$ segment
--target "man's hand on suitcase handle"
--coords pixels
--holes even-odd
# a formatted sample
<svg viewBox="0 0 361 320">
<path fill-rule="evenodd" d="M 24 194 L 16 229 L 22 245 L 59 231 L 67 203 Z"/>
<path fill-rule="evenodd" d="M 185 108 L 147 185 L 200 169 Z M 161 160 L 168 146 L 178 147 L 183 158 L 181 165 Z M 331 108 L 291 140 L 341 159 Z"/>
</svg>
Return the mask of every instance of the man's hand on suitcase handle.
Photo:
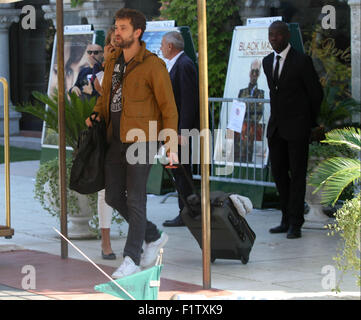
<svg viewBox="0 0 361 320">
<path fill-rule="evenodd" d="M 179 167 L 177 166 L 179 162 L 177 153 L 171 152 L 167 152 L 167 159 L 169 160 L 169 164 L 164 167 L 169 168 L 170 168 L 170 169 Z"/>
</svg>

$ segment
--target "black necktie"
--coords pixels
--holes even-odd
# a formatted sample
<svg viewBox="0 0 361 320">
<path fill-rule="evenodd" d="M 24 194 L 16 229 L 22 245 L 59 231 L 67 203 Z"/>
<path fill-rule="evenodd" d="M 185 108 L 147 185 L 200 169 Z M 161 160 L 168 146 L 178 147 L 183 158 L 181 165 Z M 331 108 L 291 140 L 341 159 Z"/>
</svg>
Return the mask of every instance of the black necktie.
<svg viewBox="0 0 361 320">
<path fill-rule="evenodd" d="M 280 54 L 279 56 L 278 54 L 276 57 L 277 60 L 274 72 L 274 77 L 273 75 L 274 81 L 274 83 L 277 88 L 279 77 L 279 61 L 281 58 Z"/>
</svg>

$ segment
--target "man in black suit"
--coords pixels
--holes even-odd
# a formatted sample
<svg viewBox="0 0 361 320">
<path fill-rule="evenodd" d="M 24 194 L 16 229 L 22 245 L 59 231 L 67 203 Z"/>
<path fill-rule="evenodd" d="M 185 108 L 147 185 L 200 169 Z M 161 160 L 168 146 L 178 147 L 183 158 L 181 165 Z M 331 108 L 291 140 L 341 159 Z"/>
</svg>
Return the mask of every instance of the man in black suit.
<svg viewBox="0 0 361 320">
<path fill-rule="evenodd" d="M 182 36 L 178 31 L 173 31 L 165 34 L 162 39 L 161 50 L 164 57 L 168 60 L 167 67 L 170 77 L 179 117 L 178 120 L 178 151 L 179 159 L 181 159 L 187 175 L 192 178 L 190 141 L 186 137 L 181 135 L 181 130 L 184 129 L 190 130 L 195 129 L 199 129 L 199 99 L 197 75 L 196 67 L 190 58 L 184 52 L 184 41 Z M 175 182 L 184 199 L 192 193 L 192 189 L 181 167 L 173 170 Z M 179 206 L 179 213 L 177 217 L 171 220 L 166 220 L 162 225 L 170 227 L 184 226 L 180 213 L 185 205 L 179 196 L 178 198 Z M 189 153 L 185 165 L 182 158 L 182 149 L 188 149 Z"/>
<path fill-rule="evenodd" d="M 290 34 L 287 24 L 281 21 L 276 21 L 269 26 L 269 41 L 274 51 L 263 59 L 263 68 L 266 75 L 270 91 L 271 113 L 267 130 L 267 134 L 272 173 L 280 198 L 282 214 L 281 224 L 275 228 L 269 229 L 271 233 L 287 233 L 287 239 L 301 238 L 301 227 L 304 221 L 304 200 L 306 184 L 306 176 L 308 157 L 308 151 L 311 128 L 317 126 L 316 122 L 323 96 L 322 87 L 310 57 L 297 51 L 289 44 Z"/>
</svg>

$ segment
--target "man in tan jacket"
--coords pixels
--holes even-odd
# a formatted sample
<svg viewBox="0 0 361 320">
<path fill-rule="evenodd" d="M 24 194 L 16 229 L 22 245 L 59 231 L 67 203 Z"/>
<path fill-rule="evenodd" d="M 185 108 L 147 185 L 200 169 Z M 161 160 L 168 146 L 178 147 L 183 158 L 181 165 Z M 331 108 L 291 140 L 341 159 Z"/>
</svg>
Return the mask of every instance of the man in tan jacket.
<svg viewBox="0 0 361 320">
<path fill-rule="evenodd" d="M 168 154 L 171 164 L 178 161 L 177 154 L 177 130 L 178 116 L 170 79 L 164 62 L 145 48 L 145 44 L 141 39 L 146 26 L 146 19 L 142 13 L 135 10 L 123 8 L 115 13 L 115 40 L 117 48 L 106 61 L 102 86 L 103 95 L 98 98 L 94 111 L 99 113 L 98 118 L 103 118 L 107 126 L 107 133 L 108 149 L 105 161 L 105 198 L 107 203 L 121 214 L 129 224 L 128 235 L 123 254 L 124 259 L 121 265 L 113 274 L 112 278 L 120 278 L 140 271 L 141 267 L 146 268 L 154 263 L 160 250 L 165 244 L 168 238 L 166 234 L 159 231 L 155 225 L 146 219 L 146 184 L 154 155 L 157 150 L 157 141 L 161 139 L 162 129 L 166 144 L 169 148 Z M 91 127 L 91 121 L 88 117 L 86 124 Z"/>
</svg>

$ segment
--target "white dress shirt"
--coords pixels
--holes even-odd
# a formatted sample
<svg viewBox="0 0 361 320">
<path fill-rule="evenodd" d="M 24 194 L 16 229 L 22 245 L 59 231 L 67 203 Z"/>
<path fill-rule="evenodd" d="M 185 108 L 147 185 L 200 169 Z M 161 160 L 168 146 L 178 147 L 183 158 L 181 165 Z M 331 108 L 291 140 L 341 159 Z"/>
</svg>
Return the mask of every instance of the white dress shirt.
<svg viewBox="0 0 361 320">
<path fill-rule="evenodd" d="M 280 53 L 278 53 L 274 51 L 274 55 L 273 70 L 274 71 L 277 61 L 276 57 L 277 55 L 281 56 L 280 60 L 279 61 L 279 71 L 278 75 L 280 76 L 284 63 L 284 62 L 289 51 L 291 47 L 292 46 L 288 43 L 287 47 Z"/>
<path fill-rule="evenodd" d="M 179 52 L 176 56 L 175 55 L 172 59 L 168 60 L 166 64 L 168 72 L 170 72 L 172 68 L 176 62 L 179 57 L 184 51 Z"/>
</svg>

